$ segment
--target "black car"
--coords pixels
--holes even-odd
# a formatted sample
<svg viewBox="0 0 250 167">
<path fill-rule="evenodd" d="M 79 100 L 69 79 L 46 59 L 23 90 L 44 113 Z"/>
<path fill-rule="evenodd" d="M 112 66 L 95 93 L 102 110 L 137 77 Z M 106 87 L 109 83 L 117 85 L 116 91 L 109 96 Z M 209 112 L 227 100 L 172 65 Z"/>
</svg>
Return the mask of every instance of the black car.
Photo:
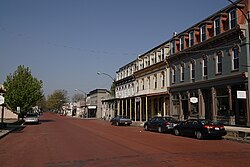
<svg viewBox="0 0 250 167">
<path fill-rule="evenodd" d="M 171 117 L 164 117 L 160 116 L 156 116 L 154 117 L 148 121 L 144 123 L 144 128 L 145 130 L 158 131 L 159 133 L 166 132 L 170 132 L 173 128 L 174 126 L 178 124 L 178 122 L 175 118 Z"/>
<path fill-rule="evenodd" d="M 132 124 L 132 120 L 130 119 L 126 116 L 117 116 L 113 118 L 112 118 L 110 122 L 111 122 L 112 125 L 117 125 L 115 126 L 124 125 L 130 126 Z"/>
<path fill-rule="evenodd" d="M 203 119 L 189 119 L 175 126 L 173 130 L 175 135 L 192 136 L 197 138 L 198 139 L 202 139 L 208 137 L 214 137 L 221 138 L 221 137 L 226 135 L 227 133 L 223 125 L 220 125 L 209 120 Z"/>
</svg>

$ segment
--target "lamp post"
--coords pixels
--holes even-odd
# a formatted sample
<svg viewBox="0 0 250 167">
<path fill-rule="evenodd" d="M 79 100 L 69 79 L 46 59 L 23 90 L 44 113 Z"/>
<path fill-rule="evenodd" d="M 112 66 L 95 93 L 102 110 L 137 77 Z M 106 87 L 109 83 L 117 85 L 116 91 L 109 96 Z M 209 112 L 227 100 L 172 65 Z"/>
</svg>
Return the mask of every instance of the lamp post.
<svg viewBox="0 0 250 167">
<path fill-rule="evenodd" d="M 2 86 L 1 84 L 0 87 L 1 85 L 0 90 L 0 105 L 2 106 L 1 117 L 1 125 L 4 126 L 4 120 L 3 122 L 4 118 L 4 109 L 5 105 L 4 100 L 4 95 L 6 92 Z"/>
<path fill-rule="evenodd" d="M 249 10 L 250 0 L 246 0 L 248 1 L 247 5 L 248 3 L 247 10 L 247 15 L 245 14 L 241 8 L 239 8 L 237 4 L 231 0 L 226 0 L 228 1 L 232 4 L 238 9 L 240 10 L 240 11 L 243 15 L 247 22 L 246 33 L 246 42 L 247 50 L 246 48 L 247 60 L 247 64 L 248 80 L 248 88 L 247 107 L 248 105 L 247 110 L 248 110 L 246 114 L 247 114 L 247 126 L 250 126 L 250 110 L 249 112 L 250 104 L 250 90 L 249 92 L 250 86 L 250 43 L 249 45 L 250 39 L 250 31 L 249 33 L 250 27 L 250 23 Z"/>
</svg>

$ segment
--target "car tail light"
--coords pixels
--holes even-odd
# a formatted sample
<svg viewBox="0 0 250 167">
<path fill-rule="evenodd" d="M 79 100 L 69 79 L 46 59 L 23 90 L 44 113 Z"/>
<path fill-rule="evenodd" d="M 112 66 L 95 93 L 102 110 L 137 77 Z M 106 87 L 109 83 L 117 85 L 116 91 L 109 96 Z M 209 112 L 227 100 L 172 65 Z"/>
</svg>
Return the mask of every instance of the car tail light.
<svg viewBox="0 0 250 167">
<path fill-rule="evenodd" d="M 169 122 L 164 122 L 164 126 L 171 125 Z"/>
<path fill-rule="evenodd" d="M 214 126 L 206 125 L 205 124 L 204 128 L 210 129 L 214 128 Z"/>
</svg>

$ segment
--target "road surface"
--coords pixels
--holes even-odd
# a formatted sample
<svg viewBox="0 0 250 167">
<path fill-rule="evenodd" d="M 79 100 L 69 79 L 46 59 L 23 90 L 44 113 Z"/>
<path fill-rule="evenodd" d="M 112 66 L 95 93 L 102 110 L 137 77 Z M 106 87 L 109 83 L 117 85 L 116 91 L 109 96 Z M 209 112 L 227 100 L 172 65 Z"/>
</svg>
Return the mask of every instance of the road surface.
<svg viewBox="0 0 250 167">
<path fill-rule="evenodd" d="M 225 140 L 199 140 L 192 138 L 175 136 L 170 134 L 162 134 L 155 132 L 144 131 L 142 127 L 112 126 L 107 122 L 100 120 L 95 120 L 79 119 L 61 116 L 50 113 L 45 113 L 41 118 L 41 124 L 37 125 L 28 125 L 23 128 L 11 133 L 0 140 L 0 166 L 3 167 L 86 167 L 90 166 L 101 167 L 144 167 L 165 166 L 169 167 L 186 166 L 219 166 L 250 166 L 250 144 L 236 142 Z"/>
</svg>

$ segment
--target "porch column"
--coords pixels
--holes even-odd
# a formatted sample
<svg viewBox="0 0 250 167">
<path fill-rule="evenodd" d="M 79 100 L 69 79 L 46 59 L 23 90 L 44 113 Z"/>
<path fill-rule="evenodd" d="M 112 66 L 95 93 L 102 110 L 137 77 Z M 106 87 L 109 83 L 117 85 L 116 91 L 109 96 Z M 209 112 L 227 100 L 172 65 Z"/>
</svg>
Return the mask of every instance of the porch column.
<svg viewBox="0 0 250 167">
<path fill-rule="evenodd" d="M 229 101 L 229 113 L 230 117 L 229 122 L 230 125 L 235 125 L 235 116 L 233 116 L 231 115 L 232 111 L 232 91 L 231 86 L 227 86 Z"/>
<path fill-rule="evenodd" d="M 212 112 L 213 116 L 211 117 L 213 117 L 213 121 L 216 121 L 217 119 L 217 113 L 216 109 L 217 111 L 216 102 L 216 90 L 213 86 L 211 89 L 212 99 Z"/>
<path fill-rule="evenodd" d="M 135 122 L 136 122 L 136 115 L 137 115 L 137 101 L 135 100 L 135 106 L 134 107 L 135 108 Z M 136 99 L 136 98 L 135 98 Z"/>
<path fill-rule="evenodd" d="M 140 99 L 140 122 L 142 122 L 142 96 Z"/>
<path fill-rule="evenodd" d="M 182 97 L 180 92 L 179 94 L 179 118 L 180 120 L 184 120 L 183 112 L 182 103 Z"/>
<path fill-rule="evenodd" d="M 199 118 L 203 119 L 204 117 L 205 119 L 204 108 L 204 102 L 202 93 L 201 89 L 198 89 L 199 103 Z"/>
<path fill-rule="evenodd" d="M 128 105 L 127 107 L 128 103 L 127 101 L 128 99 L 126 97 L 126 104 L 125 102 L 126 106 L 125 108 L 126 110 L 126 117 L 128 114 Z"/>
<path fill-rule="evenodd" d="M 124 114 L 124 99 L 122 99 L 122 109 L 121 112 L 123 116 Z"/>
<path fill-rule="evenodd" d="M 118 100 L 118 111 L 117 115 L 120 115 L 120 100 Z"/>
<path fill-rule="evenodd" d="M 163 116 L 166 116 L 166 100 L 165 102 L 166 97 L 164 95 L 163 98 Z"/>
<path fill-rule="evenodd" d="M 147 104 L 145 104 L 146 112 L 146 121 L 148 121 L 148 97 L 146 95 L 145 99 L 146 98 L 145 102 L 146 101 L 145 103 Z"/>
<path fill-rule="evenodd" d="M 190 116 L 191 110 L 191 106 L 190 97 L 190 93 L 191 92 L 187 91 L 188 101 L 188 116 Z"/>
<path fill-rule="evenodd" d="M 130 103 L 130 119 L 132 119 L 132 98 L 129 99 Z"/>
</svg>

